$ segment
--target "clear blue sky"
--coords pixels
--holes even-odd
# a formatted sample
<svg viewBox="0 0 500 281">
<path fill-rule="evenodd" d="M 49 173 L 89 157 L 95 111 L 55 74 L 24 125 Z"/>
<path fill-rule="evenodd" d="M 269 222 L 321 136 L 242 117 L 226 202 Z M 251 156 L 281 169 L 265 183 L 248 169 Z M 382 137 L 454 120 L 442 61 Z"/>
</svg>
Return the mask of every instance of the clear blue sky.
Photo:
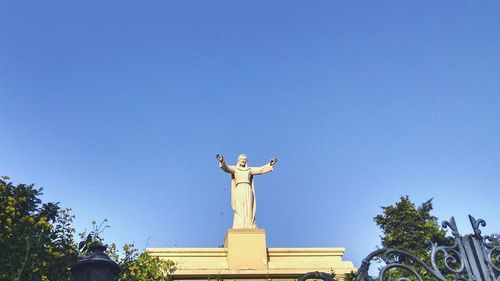
<svg viewBox="0 0 500 281">
<path fill-rule="evenodd" d="M 232 163 L 240 153 L 248 153 L 250 165 L 262 165 L 274 156 L 280 159 L 273 173 L 256 178 L 257 224 L 267 230 L 269 247 L 347 247 L 345 258 L 357 264 L 379 244 L 379 231 L 371 219 L 406 193 L 417 203 L 434 198 L 434 214 L 441 220 L 455 216 L 463 233 L 470 232 L 466 216 L 470 213 L 489 222 L 485 232 L 500 232 L 498 200 L 500 193 L 500 5 L 499 1 L 342 1 L 1 1 L 0 6 L 0 154 L 0 173 L 11 177 L 14 182 L 34 183 L 45 188 L 44 199 L 73 209 L 78 230 L 90 227 L 90 221 L 108 219 L 112 227 L 103 234 L 107 242 L 134 242 L 142 249 L 149 238 L 150 247 L 218 247 L 231 223 L 229 177 L 218 168 L 215 153 L 221 153 Z"/>
</svg>

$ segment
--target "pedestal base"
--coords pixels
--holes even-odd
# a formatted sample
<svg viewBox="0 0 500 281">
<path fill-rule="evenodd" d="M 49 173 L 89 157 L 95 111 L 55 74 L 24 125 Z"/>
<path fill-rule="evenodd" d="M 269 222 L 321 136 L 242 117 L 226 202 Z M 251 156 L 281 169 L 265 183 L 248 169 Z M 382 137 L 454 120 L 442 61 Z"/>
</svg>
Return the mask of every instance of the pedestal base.
<svg viewBox="0 0 500 281">
<path fill-rule="evenodd" d="M 263 229 L 229 229 L 224 240 L 224 246 L 227 250 L 227 261 L 229 269 L 266 269 L 268 264 L 265 230 Z"/>
</svg>

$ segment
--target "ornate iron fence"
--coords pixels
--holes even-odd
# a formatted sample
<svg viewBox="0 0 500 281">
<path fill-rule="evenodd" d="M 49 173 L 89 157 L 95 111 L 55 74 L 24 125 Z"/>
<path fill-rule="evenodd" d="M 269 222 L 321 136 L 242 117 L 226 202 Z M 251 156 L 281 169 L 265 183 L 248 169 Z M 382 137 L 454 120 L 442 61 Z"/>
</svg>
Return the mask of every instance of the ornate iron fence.
<svg viewBox="0 0 500 281">
<path fill-rule="evenodd" d="M 363 261 L 357 273 L 356 281 L 364 281 L 373 280 L 368 273 L 370 265 L 374 260 L 378 261 L 382 261 L 386 264 L 379 269 L 379 280 L 383 281 L 388 280 L 407 281 L 416 280 L 420 281 L 432 279 L 443 281 L 450 280 L 483 281 L 500 281 L 500 243 L 491 236 L 482 236 L 480 228 L 486 226 L 486 222 L 482 219 L 477 220 L 473 217 L 469 215 L 469 219 L 473 229 L 473 234 L 462 236 L 460 235 L 453 217 L 448 221 L 442 223 L 443 228 L 450 228 L 453 236 L 448 237 L 451 245 L 437 245 L 437 243 L 432 243 L 432 248 L 430 256 L 431 264 L 427 264 L 415 256 L 408 252 L 393 248 L 385 248 L 377 250 L 368 255 Z M 398 277 L 390 277 L 393 271 L 399 271 Z"/>
</svg>

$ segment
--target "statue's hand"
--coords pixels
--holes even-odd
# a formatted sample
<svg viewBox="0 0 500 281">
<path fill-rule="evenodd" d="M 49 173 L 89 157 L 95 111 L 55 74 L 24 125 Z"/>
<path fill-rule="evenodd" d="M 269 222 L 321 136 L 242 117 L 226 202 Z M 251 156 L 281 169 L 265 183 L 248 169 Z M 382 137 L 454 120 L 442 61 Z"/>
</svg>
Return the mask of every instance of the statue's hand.
<svg viewBox="0 0 500 281">
<path fill-rule="evenodd" d="M 217 154 L 216 157 L 217 160 L 222 163 L 224 160 L 223 156 L 221 154 Z"/>
<path fill-rule="evenodd" d="M 274 159 L 271 159 L 269 164 L 272 166 L 276 164 L 278 160 L 277 158 L 272 158 Z"/>
</svg>

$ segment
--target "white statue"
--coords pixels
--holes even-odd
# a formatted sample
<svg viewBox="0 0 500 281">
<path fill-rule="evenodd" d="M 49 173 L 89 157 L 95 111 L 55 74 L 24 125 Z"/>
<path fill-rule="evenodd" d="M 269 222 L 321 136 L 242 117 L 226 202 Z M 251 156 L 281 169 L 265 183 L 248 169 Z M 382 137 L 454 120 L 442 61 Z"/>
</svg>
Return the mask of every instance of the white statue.
<svg viewBox="0 0 500 281">
<path fill-rule="evenodd" d="M 256 228 L 255 213 L 256 207 L 254 185 L 253 180 L 253 176 L 267 173 L 273 171 L 273 166 L 278 161 L 275 157 L 268 163 L 260 167 L 247 167 L 247 156 L 243 154 L 239 155 L 236 166 L 229 166 L 226 164 L 222 155 L 217 154 L 216 158 L 220 162 L 219 166 L 224 171 L 231 174 L 231 203 L 234 214 L 233 221 L 233 229 L 242 228 Z"/>
</svg>

